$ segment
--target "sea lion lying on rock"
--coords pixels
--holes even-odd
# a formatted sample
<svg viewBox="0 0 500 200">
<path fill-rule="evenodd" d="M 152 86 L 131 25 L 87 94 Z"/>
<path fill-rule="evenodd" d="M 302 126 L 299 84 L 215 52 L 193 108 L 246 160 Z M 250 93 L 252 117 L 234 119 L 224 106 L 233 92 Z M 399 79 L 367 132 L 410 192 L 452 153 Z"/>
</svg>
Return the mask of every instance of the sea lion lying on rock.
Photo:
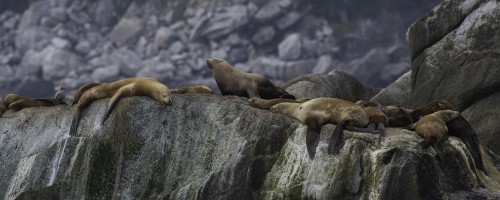
<svg viewBox="0 0 500 200">
<path fill-rule="evenodd" d="M 110 83 L 102 84 L 93 84 L 85 89 L 82 89 L 81 96 L 73 99 L 77 99 L 76 107 L 73 113 L 73 117 L 70 131 L 70 135 L 76 135 L 82 109 L 84 108 L 96 100 L 111 97 L 102 120 L 101 125 L 106 120 L 120 99 L 121 97 L 134 96 L 148 96 L 164 104 L 170 104 L 172 95 L 168 87 L 154 79 L 150 78 L 129 78 Z"/>
<path fill-rule="evenodd" d="M 311 99 L 303 98 L 296 100 L 283 98 L 271 99 L 267 100 L 267 99 L 254 98 L 250 98 L 248 101 L 250 102 L 250 106 L 261 109 L 265 110 L 269 110 L 270 108 L 271 107 L 279 103 L 287 102 L 298 103 L 302 103 L 307 101 Z"/>
<path fill-rule="evenodd" d="M 423 116 L 420 120 L 413 124 L 407 129 L 411 130 L 415 130 L 419 136 L 425 139 L 417 145 L 416 148 L 426 148 L 431 144 L 437 152 L 438 151 L 441 161 L 443 158 L 442 154 L 439 148 L 440 143 L 444 141 L 448 138 L 448 129 L 446 125 L 448 122 L 460 116 L 459 112 L 452 110 L 441 110 L 431 114 Z"/>
<path fill-rule="evenodd" d="M 474 159 L 475 164 L 478 169 L 484 170 L 484 165 L 481 153 L 479 141 L 477 135 L 475 131 L 465 118 L 461 114 L 459 116 L 446 123 L 448 131 L 448 135 L 457 137 L 461 139 L 466 145 Z M 445 100 L 435 100 L 417 109 L 413 113 L 414 119 L 418 119 L 431 113 L 446 109 L 455 110 L 452 104 Z"/>
<path fill-rule="evenodd" d="M 308 127 L 306 139 L 307 150 L 310 157 L 314 159 L 316 148 L 319 142 L 319 136 L 322 126 L 329 123 L 337 125 L 331 137 L 328 148 L 328 153 L 332 154 L 337 151 L 339 138 L 342 139 L 343 129 L 345 128 L 358 131 L 363 130 L 366 132 L 373 132 L 370 130 L 358 127 L 366 127 L 369 122 L 368 116 L 363 108 L 355 103 L 340 99 L 332 98 L 317 98 L 301 103 L 291 103 L 287 102 L 277 104 L 271 107 L 270 111 L 291 116 L 295 118 Z"/>
<path fill-rule="evenodd" d="M 178 93 L 176 94 L 194 93 L 205 93 L 214 94 L 215 92 L 207 86 L 203 85 L 200 85 L 196 86 L 189 86 L 176 88 L 171 90 L 172 95 L 173 94 Z"/>
</svg>

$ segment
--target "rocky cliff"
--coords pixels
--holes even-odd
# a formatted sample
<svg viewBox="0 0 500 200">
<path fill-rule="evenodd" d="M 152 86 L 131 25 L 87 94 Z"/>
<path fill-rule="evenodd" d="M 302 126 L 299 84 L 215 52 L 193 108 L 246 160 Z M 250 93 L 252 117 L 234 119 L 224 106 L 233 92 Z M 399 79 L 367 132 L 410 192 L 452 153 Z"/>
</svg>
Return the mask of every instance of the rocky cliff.
<svg viewBox="0 0 500 200">
<path fill-rule="evenodd" d="M 383 199 L 401 198 L 410 199 L 439 199 L 461 197 L 500 198 L 500 188 L 498 172 L 491 157 L 484 153 L 488 173 L 477 170 L 466 147 L 459 139 L 452 138 L 442 146 L 446 155 L 444 161 L 438 161 L 436 152 L 432 149 L 418 150 L 413 147 L 422 139 L 414 133 L 396 128 L 388 128 L 387 137 L 379 144 L 377 135 L 346 131 L 343 146 L 338 155 L 330 155 L 326 153 L 327 142 L 335 126 L 329 125 L 323 128 L 321 140 L 316 157 L 312 161 L 307 155 L 305 141 L 306 127 L 289 117 L 250 107 L 245 98 L 198 94 L 174 95 L 172 106 L 164 106 L 147 97 L 133 97 L 123 99 L 103 126 L 98 125 L 103 114 L 107 99 L 94 102 L 84 113 L 77 137 L 69 137 L 71 106 L 24 109 L 18 112 L 7 111 L 0 120 L 0 196 L 5 199 L 27 199 L 40 198 L 63 199 L 297 199 L 301 198 L 316 199 L 356 199 L 360 198 Z"/>
</svg>

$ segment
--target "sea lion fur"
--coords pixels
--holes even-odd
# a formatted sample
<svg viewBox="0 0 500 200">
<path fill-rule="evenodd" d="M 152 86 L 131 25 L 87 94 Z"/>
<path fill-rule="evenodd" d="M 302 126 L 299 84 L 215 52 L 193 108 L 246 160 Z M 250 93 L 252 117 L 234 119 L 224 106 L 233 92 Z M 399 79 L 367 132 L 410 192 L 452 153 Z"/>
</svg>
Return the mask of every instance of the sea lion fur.
<svg viewBox="0 0 500 200">
<path fill-rule="evenodd" d="M 266 110 L 267 110 L 271 109 L 269 108 L 279 103 L 287 102 L 298 103 L 302 103 L 307 101 L 311 99 L 305 98 L 298 99 L 296 100 L 283 98 L 271 99 L 267 100 L 267 99 L 254 98 L 250 98 L 248 101 L 250 102 L 250 106 L 251 106 L 255 108 Z"/>
<path fill-rule="evenodd" d="M 70 135 L 76 135 L 82 109 L 84 108 L 96 100 L 111 97 L 110 101 L 109 101 L 104 115 L 102 119 L 101 124 L 107 119 L 121 97 L 134 96 L 148 96 L 164 104 L 170 104 L 172 95 L 168 87 L 154 79 L 150 78 L 129 78 L 127 79 L 123 79 L 115 82 L 97 85 L 90 88 L 83 92 L 76 105 L 73 113 L 73 117 L 70 131 Z"/>
<path fill-rule="evenodd" d="M 189 86 L 176 88 L 171 90 L 171 93 L 173 94 L 177 94 L 194 93 L 205 93 L 214 94 L 215 92 L 207 86 L 205 85 L 198 85 L 196 86 Z"/>
<path fill-rule="evenodd" d="M 283 89 L 276 86 L 270 81 L 262 75 L 253 73 L 247 73 L 239 70 L 230 65 L 228 62 L 222 59 L 207 59 L 206 62 L 207 67 L 211 69 L 216 82 L 220 90 L 222 95 L 234 95 L 243 97 L 269 99 L 284 98 L 295 99 L 295 97 L 287 92 Z"/>
<path fill-rule="evenodd" d="M 448 138 L 448 129 L 446 125 L 448 122 L 460 116 L 459 112 L 452 110 L 441 110 L 425 116 L 415 123 L 410 126 L 409 130 L 415 130 L 419 136 L 421 136 L 424 140 L 418 144 L 417 144 L 416 148 L 426 148 L 431 144 L 437 152 L 438 151 L 441 161 L 443 157 L 440 152 L 439 147 L 440 143 L 444 141 Z"/>
<path fill-rule="evenodd" d="M 368 117 L 364 109 L 355 103 L 340 99 L 332 98 L 317 98 L 301 103 L 288 103 L 290 102 L 280 103 L 272 106 L 270 110 L 274 112 L 291 116 L 295 118 L 308 127 L 308 131 L 306 137 L 306 142 L 308 153 L 311 158 L 314 158 L 316 149 L 319 142 L 319 136 L 322 126 L 329 123 L 337 125 L 333 134 L 331 137 L 328 148 L 328 153 L 332 154 L 337 151 L 339 138 L 342 139 L 343 130 L 344 128 L 357 127 L 364 127 L 368 125 L 369 121 Z"/>
</svg>

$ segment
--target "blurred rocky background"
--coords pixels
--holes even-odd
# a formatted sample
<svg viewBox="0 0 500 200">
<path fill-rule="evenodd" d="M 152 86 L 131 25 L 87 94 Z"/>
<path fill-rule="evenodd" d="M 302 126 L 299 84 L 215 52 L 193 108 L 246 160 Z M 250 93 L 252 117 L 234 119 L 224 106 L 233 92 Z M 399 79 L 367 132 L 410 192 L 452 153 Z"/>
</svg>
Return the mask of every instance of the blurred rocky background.
<svg viewBox="0 0 500 200">
<path fill-rule="evenodd" d="M 375 87 L 384 87 L 410 69 L 410 55 L 405 39 L 405 33 L 410 24 L 438 4 L 437 0 L 419 2 L 408 0 L 351 1 L 329 0 L 273 0 L 269 1 L 227 0 L 214 1 L 202 0 L 141 0 L 2 0 L 0 8 L 0 98 L 8 93 L 17 93 L 34 97 L 53 96 L 55 87 L 64 86 L 70 92 L 88 82 L 108 82 L 127 77 L 144 76 L 156 78 L 172 88 L 183 85 L 204 84 L 217 88 L 210 72 L 203 62 L 210 57 L 225 58 L 240 69 L 249 72 L 261 73 L 278 83 L 286 81 L 306 73 L 326 74 L 335 68 L 355 75 L 362 83 Z"/>
</svg>

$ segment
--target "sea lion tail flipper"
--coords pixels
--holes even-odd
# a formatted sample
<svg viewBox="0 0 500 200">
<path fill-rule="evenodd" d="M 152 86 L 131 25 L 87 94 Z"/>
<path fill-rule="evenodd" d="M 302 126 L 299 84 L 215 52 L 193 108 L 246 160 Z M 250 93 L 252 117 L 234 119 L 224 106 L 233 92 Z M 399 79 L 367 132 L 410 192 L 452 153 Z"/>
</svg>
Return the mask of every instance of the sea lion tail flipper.
<svg viewBox="0 0 500 200">
<path fill-rule="evenodd" d="M 313 128 L 308 126 L 308 129 L 306 137 L 306 145 L 308 154 L 311 159 L 314 159 L 316 152 L 316 150 L 320 140 L 320 132 L 319 132 Z"/>
<path fill-rule="evenodd" d="M 69 135 L 71 136 L 75 136 L 77 134 L 77 130 L 79 123 L 81 112 L 81 108 L 77 107 L 73 114 L 73 118 L 71 124 Z"/>
<path fill-rule="evenodd" d="M 124 86 L 117 90 L 114 94 L 110 100 L 108 104 L 104 115 L 101 122 L 101 126 L 104 123 L 109 116 L 112 111 L 120 99 L 122 97 L 126 96 L 130 96 L 131 93 L 134 88 L 135 84 L 130 84 L 125 86 Z"/>
<path fill-rule="evenodd" d="M 480 148 L 479 142 L 476 134 L 469 134 L 467 135 L 463 135 L 460 137 L 463 142 L 465 143 L 471 154 L 474 160 L 477 169 L 484 170 L 484 166 Z"/>
<path fill-rule="evenodd" d="M 408 126 L 404 127 L 404 129 L 409 130 L 415 130 L 416 124 L 417 123 L 413 123 Z"/>
<path fill-rule="evenodd" d="M 339 140 L 343 139 L 342 138 L 343 130 L 345 125 L 343 120 L 343 122 L 337 125 L 333 133 L 329 142 L 328 148 L 328 152 L 329 154 L 333 154 L 337 152 L 337 151 Z"/>
</svg>

